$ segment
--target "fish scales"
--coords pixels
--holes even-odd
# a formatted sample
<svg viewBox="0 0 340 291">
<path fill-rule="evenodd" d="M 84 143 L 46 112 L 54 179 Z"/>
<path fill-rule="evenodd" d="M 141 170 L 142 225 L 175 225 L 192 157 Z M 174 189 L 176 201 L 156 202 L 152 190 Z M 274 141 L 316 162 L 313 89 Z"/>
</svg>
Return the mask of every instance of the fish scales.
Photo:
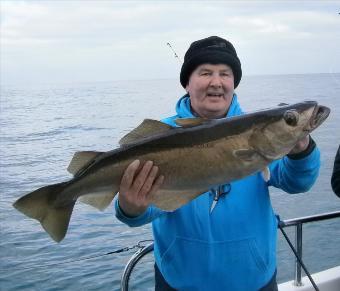
<svg viewBox="0 0 340 291">
<path fill-rule="evenodd" d="M 226 119 L 210 120 L 199 118 L 179 119 L 175 121 L 184 127 L 174 128 L 154 120 L 144 120 L 142 124 L 121 139 L 119 148 L 104 153 L 100 152 L 79 152 L 75 154 L 67 170 L 75 176 L 68 181 L 43 187 L 31 192 L 20 198 L 14 203 L 14 207 L 29 217 L 37 219 L 50 236 L 56 241 L 61 241 L 65 236 L 74 205 L 78 199 L 101 210 L 105 209 L 111 202 L 118 191 L 122 176 L 127 166 L 137 158 L 142 162 L 150 160 L 159 167 L 161 173 L 165 178 L 163 183 L 157 192 L 152 194 L 152 203 L 156 206 L 165 210 L 174 210 L 191 201 L 214 186 L 236 180 L 265 169 L 270 162 L 287 154 L 294 146 L 296 142 L 317 128 L 328 116 L 330 111 L 327 107 L 319 105 L 312 100 L 291 105 L 277 107 Z"/>
</svg>

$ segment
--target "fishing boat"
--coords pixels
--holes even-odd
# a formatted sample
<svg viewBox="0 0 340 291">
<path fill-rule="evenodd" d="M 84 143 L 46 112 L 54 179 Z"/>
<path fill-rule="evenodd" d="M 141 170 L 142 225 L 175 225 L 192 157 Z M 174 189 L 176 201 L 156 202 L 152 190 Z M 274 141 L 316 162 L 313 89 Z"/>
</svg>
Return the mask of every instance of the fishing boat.
<svg viewBox="0 0 340 291">
<path fill-rule="evenodd" d="M 310 274 L 303 262 L 302 254 L 303 252 L 303 225 L 307 223 L 312 223 L 320 221 L 332 219 L 340 217 L 340 211 L 334 211 L 315 215 L 284 220 L 280 221 L 278 226 L 291 248 L 296 258 L 295 263 L 295 277 L 293 280 L 278 284 L 278 291 L 319 291 L 317 290 L 325 291 L 340 291 L 340 265 L 332 268 L 327 269 L 317 273 Z M 132 273 L 135 268 L 141 261 L 141 259 L 149 253 L 153 251 L 153 242 L 150 242 L 144 246 L 139 248 L 136 252 L 130 259 L 126 265 L 121 280 L 121 291 L 126 291 L 130 290 L 130 278 Z M 295 244 L 293 245 L 283 229 L 289 227 L 295 227 Z M 306 276 L 302 276 L 302 268 L 305 272 Z"/>
</svg>

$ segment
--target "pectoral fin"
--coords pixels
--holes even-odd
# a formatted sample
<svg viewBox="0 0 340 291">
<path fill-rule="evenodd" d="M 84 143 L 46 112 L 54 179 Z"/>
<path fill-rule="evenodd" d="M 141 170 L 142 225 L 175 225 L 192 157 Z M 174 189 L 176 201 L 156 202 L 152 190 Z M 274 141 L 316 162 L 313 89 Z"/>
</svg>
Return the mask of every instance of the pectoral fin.
<svg viewBox="0 0 340 291">
<path fill-rule="evenodd" d="M 263 178 L 265 182 L 268 182 L 270 179 L 270 171 L 268 167 L 265 167 L 262 171 L 261 173 Z"/>
<path fill-rule="evenodd" d="M 250 162 L 254 161 L 254 160 L 259 158 L 259 155 L 255 150 L 251 149 L 241 149 L 233 151 L 234 156 L 241 160 L 246 162 Z"/>
</svg>

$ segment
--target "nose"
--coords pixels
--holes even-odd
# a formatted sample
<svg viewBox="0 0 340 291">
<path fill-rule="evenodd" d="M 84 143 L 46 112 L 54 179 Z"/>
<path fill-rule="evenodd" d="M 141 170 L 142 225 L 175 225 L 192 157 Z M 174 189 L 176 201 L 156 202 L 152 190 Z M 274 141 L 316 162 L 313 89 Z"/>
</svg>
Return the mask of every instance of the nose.
<svg viewBox="0 0 340 291">
<path fill-rule="evenodd" d="M 222 81 L 220 76 L 218 75 L 220 74 L 213 74 L 211 75 L 210 84 L 208 84 L 212 87 L 217 88 L 221 88 L 222 86 Z"/>
</svg>

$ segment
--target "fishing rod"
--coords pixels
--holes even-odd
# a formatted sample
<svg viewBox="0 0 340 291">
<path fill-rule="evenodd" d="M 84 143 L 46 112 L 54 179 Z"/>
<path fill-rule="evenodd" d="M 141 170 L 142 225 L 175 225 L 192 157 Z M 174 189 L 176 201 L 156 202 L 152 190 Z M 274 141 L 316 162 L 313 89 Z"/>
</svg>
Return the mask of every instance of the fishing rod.
<svg viewBox="0 0 340 291">
<path fill-rule="evenodd" d="M 174 54 L 174 56 L 182 65 L 182 62 L 178 55 L 169 42 L 167 42 L 167 45 L 171 50 Z"/>
</svg>

